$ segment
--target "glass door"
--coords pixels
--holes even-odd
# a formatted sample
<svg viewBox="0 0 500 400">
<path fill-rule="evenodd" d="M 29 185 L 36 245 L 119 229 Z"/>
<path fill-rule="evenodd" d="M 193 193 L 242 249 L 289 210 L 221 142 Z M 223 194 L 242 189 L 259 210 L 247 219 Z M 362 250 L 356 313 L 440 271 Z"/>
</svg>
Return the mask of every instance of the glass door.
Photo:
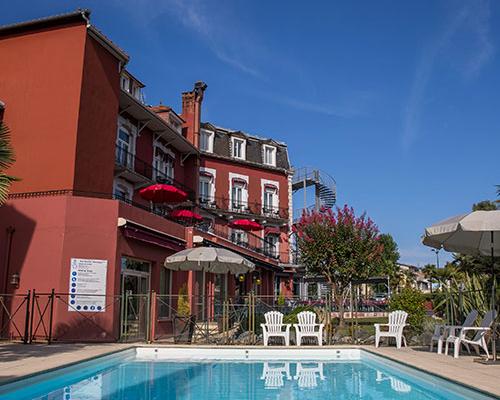
<svg viewBox="0 0 500 400">
<path fill-rule="evenodd" d="M 121 294 L 122 296 L 122 313 L 121 334 L 122 340 L 130 341 L 137 340 L 146 340 L 148 329 L 148 317 L 150 278 L 150 263 L 124 258 L 123 257 L 122 262 Z"/>
</svg>

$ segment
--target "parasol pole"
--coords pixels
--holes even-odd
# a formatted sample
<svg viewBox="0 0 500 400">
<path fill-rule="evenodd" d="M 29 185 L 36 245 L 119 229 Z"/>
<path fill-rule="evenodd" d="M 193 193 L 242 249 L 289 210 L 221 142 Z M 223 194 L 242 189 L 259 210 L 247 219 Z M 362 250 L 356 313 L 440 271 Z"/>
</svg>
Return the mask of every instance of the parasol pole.
<svg viewBox="0 0 500 400">
<path fill-rule="evenodd" d="M 496 279 L 495 270 L 494 247 L 494 231 L 491 231 L 491 261 L 492 283 L 491 295 L 492 309 L 495 313 L 496 311 Z M 496 320 L 499 316 L 495 314 L 495 318 L 493 319 L 492 330 L 492 348 L 493 360 L 494 364 L 497 360 L 496 347 L 496 329 L 497 327 Z"/>
</svg>

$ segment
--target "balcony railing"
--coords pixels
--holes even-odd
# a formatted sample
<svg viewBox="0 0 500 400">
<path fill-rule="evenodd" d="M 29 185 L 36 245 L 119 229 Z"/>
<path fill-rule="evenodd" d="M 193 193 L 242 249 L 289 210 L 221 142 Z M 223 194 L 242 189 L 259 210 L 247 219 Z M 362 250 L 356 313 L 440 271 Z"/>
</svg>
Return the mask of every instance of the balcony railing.
<svg viewBox="0 0 500 400">
<path fill-rule="evenodd" d="M 195 191 L 184 184 L 167 175 L 166 173 L 157 169 L 152 165 L 141 159 L 134 154 L 116 145 L 115 154 L 115 164 L 120 167 L 140 175 L 148 180 L 152 183 L 156 182 L 170 184 L 184 191 L 188 194 L 188 198 L 192 201 L 195 201 Z"/>
<path fill-rule="evenodd" d="M 275 219 L 287 220 L 289 215 L 289 208 L 265 205 L 259 202 L 239 202 L 234 200 L 230 200 L 229 197 L 200 196 L 199 203 L 202 208 L 209 209 L 215 209 L 244 215 L 249 214 L 256 216 Z"/>
<path fill-rule="evenodd" d="M 228 240 L 236 245 L 277 260 L 280 258 L 277 249 L 273 244 L 262 238 L 250 232 L 245 232 L 246 240 L 239 235 L 235 235 L 235 230 L 227 226 L 216 225 L 215 227 L 210 227 L 199 225 L 198 229 L 218 236 Z"/>
</svg>

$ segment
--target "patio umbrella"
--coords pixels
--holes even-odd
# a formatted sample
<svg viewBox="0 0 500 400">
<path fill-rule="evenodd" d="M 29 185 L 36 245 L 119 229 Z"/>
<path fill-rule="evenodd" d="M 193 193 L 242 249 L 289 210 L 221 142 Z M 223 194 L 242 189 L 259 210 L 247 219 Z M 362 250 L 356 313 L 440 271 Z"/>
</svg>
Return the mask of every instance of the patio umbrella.
<svg viewBox="0 0 500 400">
<path fill-rule="evenodd" d="M 253 271 L 256 265 L 240 255 L 226 249 L 211 247 L 196 247 L 194 248 L 186 249 L 167 257 L 164 263 L 164 267 L 177 271 L 201 271 L 219 274 L 231 273 L 237 275 Z"/>
<path fill-rule="evenodd" d="M 204 219 L 203 218 L 202 216 L 190 210 L 182 209 L 180 210 L 175 210 L 170 213 L 170 217 L 175 219 L 191 221 L 192 220 L 200 221 Z"/>
<path fill-rule="evenodd" d="M 185 201 L 188 197 L 186 193 L 182 190 L 174 186 L 166 184 L 154 184 L 140 190 L 139 193 L 141 197 L 154 203 L 177 203 Z"/>
<path fill-rule="evenodd" d="M 491 256 L 491 275 L 492 273 L 491 305 L 492 309 L 496 309 L 496 288 L 495 257 L 500 256 L 500 210 L 495 211 L 476 211 L 466 214 L 453 217 L 435 224 L 425 229 L 425 233 L 422 241 L 424 245 L 436 248 L 443 248 L 447 251 L 473 255 Z M 493 360 L 496 361 L 496 327 L 494 323 L 492 333 Z"/>
<path fill-rule="evenodd" d="M 231 222 L 230 225 L 231 227 L 247 231 L 259 231 L 265 228 L 260 224 L 254 221 L 247 219 L 239 219 Z"/>
</svg>

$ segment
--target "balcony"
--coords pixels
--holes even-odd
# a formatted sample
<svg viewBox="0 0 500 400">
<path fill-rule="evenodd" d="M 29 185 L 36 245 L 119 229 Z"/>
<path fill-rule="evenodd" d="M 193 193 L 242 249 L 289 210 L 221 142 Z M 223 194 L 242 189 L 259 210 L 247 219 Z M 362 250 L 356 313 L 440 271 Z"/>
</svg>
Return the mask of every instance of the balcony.
<svg viewBox="0 0 500 400">
<path fill-rule="evenodd" d="M 209 227 L 201 225 L 197 228 L 203 231 L 223 238 L 231 242 L 236 245 L 273 259 L 279 260 L 279 253 L 273 244 L 258 236 L 250 232 L 245 232 L 244 235 L 247 238 L 242 238 L 242 236 L 237 234 L 235 230 L 227 226 L 221 226 Z"/>
<path fill-rule="evenodd" d="M 195 200 L 195 192 L 184 184 L 177 181 L 138 157 L 134 154 L 116 145 L 115 152 L 115 176 L 123 177 L 133 183 L 138 187 L 144 186 L 160 182 L 173 185 L 184 191 L 188 194 L 188 199 L 194 202 Z"/>
<path fill-rule="evenodd" d="M 274 222 L 282 223 L 284 221 L 288 221 L 289 212 L 288 208 L 280 207 L 271 207 L 258 202 L 239 202 L 232 200 L 227 197 L 203 196 L 199 198 L 199 203 L 200 207 L 209 210 L 216 210 L 221 213 L 231 215 L 243 215 L 248 217 L 257 218 L 261 220 L 270 220 Z"/>
</svg>

